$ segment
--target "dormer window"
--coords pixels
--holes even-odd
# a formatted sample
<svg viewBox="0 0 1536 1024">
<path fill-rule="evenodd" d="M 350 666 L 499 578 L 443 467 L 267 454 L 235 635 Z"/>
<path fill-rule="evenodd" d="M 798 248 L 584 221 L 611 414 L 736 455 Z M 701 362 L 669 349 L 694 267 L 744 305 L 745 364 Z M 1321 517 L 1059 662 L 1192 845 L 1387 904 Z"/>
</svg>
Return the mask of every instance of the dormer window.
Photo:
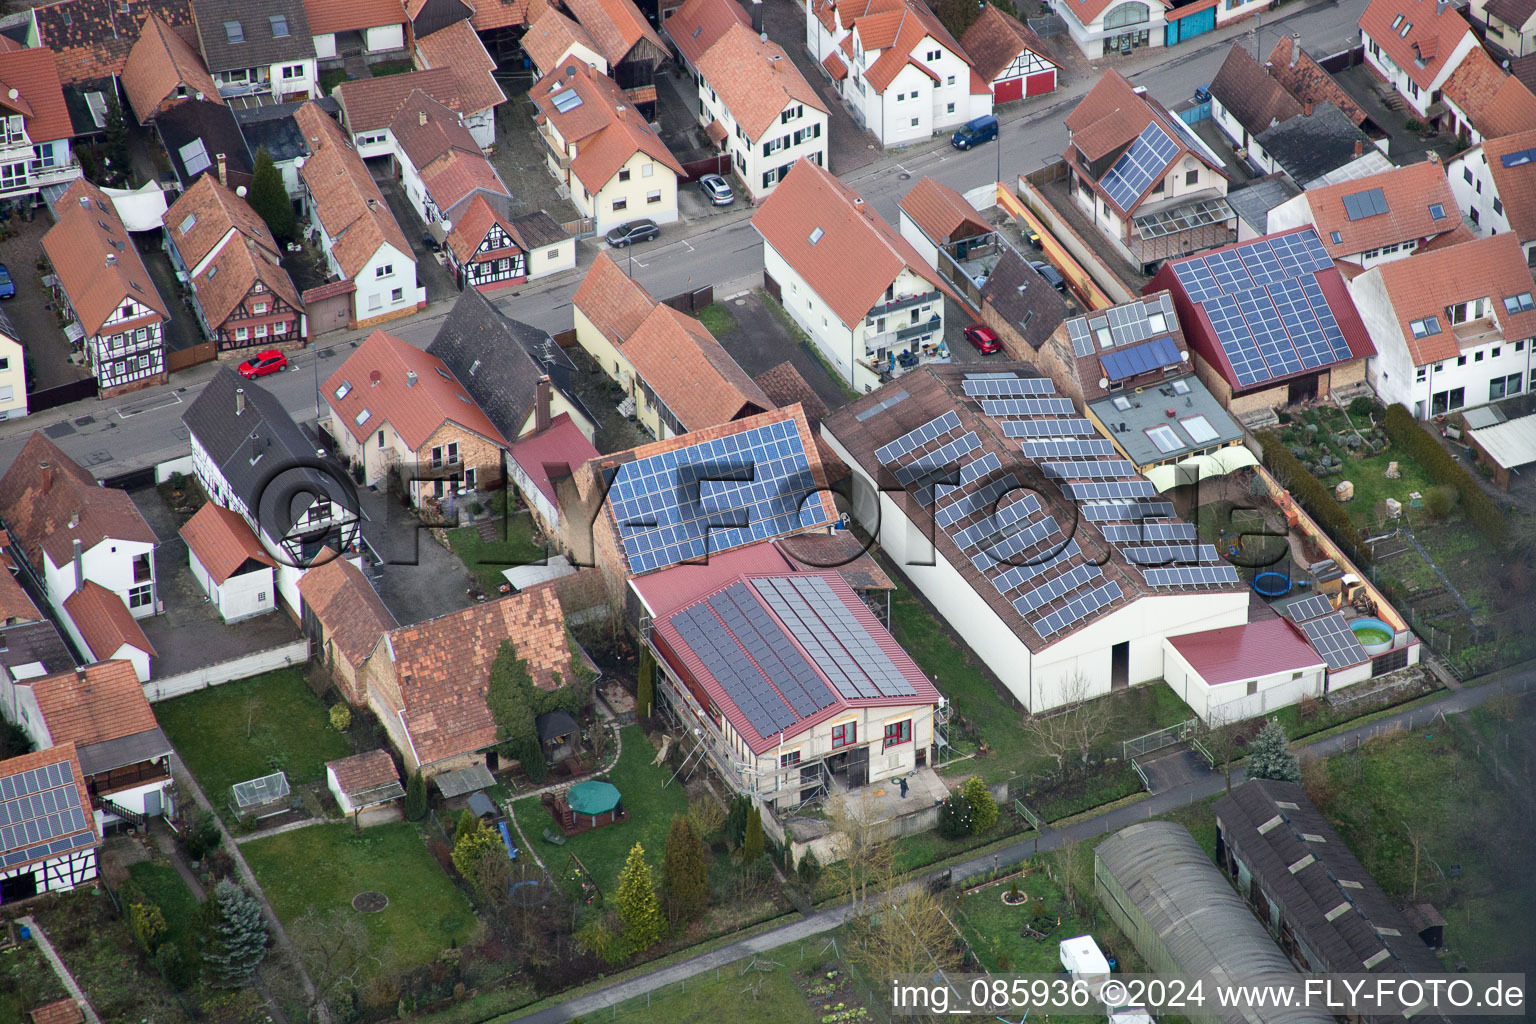
<svg viewBox="0 0 1536 1024">
<path fill-rule="evenodd" d="M 1404 22 L 1404 23 L 1399 31 L 1400 38 L 1406 39 L 1412 27 L 1412 22 Z"/>
<path fill-rule="evenodd" d="M 1442 329 L 1437 315 L 1411 321 L 1410 328 L 1414 339 L 1420 339 L 1441 333 Z"/>
<path fill-rule="evenodd" d="M 272 33 L 275 38 L 281 38 L 286 37 L 290 34 L 286 16 L 281 14 L 269 16 L 269 22 Z"/>
</svg>

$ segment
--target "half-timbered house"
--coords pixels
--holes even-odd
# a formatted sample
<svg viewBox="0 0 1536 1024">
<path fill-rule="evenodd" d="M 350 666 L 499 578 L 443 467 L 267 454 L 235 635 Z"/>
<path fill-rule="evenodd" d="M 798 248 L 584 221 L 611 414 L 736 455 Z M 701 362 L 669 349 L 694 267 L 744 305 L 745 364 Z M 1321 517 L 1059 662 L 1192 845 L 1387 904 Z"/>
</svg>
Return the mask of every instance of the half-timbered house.
<svg viewBox="0 0 1536 1024">
<path fill-rule="evenodd" d="M 74 743 L 68 743 L 0 762 L 0 831 L 0 906 L 47 892 L 68 890 L 97 878 L 97 849 L 100 844 Z"/>
<path fill-rule="evenodd" d="M 996 104 L 1053 92 L 1058 84 L 1058 65 L 1046 56 L 1048 52 L 1041 38 L 1026 25 L 995 6 L 986 5 L 977 21 L 965 32 L 960 44 L 974 62 L 978 74 L 990 87 Z"/>
<path fill-rule="evenodd" d="M 445 249 L 448 267 L 461 290 L 471 287 L 485 291 L 525 281 L 528 276 L 528 254 L 510 220 L 494 208 L 484 195 L 476 195 L 448 234 Z"/>
</svg>

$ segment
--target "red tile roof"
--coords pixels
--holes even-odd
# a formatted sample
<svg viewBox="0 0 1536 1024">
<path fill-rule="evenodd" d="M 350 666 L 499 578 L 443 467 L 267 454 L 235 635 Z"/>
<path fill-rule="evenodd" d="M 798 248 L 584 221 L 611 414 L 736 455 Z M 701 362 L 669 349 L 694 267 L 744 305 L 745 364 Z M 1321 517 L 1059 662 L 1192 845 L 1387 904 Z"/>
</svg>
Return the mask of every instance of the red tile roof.
<svg viewBox="0 0 1536 1024">
<path fill-rule="evenodd" d="M 476 195 L 457 217 L 447 238 L 447 244 L 460 265 L 473 259 L 493 225 L 499 225 L 514 240 L 518 238 L 518 233 L 507 219 L 494 209 L 483 195 Z"/>
<path fill-rule="evenodd" d="M 700 321 L 659 303 L 620 349 L 640 377 L 689 432 L 771 409 L 773 405 L 751 378 L 720 345 Z"/>
<path fill-rule="evenodd" d="M 21 622 L 33 622 L 42 620 L 41 613 L 15 577 L 16 568 L 10 556 L 0 550 L 0 625 L 9 625 Z"/>
<path fill-rule="evenodd" d="M 79 807 L 83 810 L 84 827 L 63 834 L 67 836 L 89 834 L 95 845 L 99 845 L 100 836 L 97 832 L 85 776 L 80 765 L 75 744 L 66 742 L 48 748 L 0 761 L 0 779 L 11 779 L 28 771 L 68 761 L 76 789 Z M 24 829 L 11 830 L 22 834 L 12 847 L 0 846 L 0 855 L 10 854 L 30 847 Z M 7 861 L 7 871 L 48 858 L 44 856 L 16 863 Z M 63 1008 L 59 1008 L 57 1016 L 44 1019 L 62 1021 L 74 1019 L 67 1016 Z"/>
<path fill-rule="evenodd" d="M 216 584 L 222 585 L 249 561 L 275 568 L 277 563 L 266 551 L 243 517 L 210 501 L 204 504 L 180 530 L 180 535 Z"/>
<path fill-rule="evenodd" d="M 898 206 L 930 239 L 941 243 L 947 241 L 962 227 L 970 226 L 984 232 L 991 232 L 991 226 L 957 191 L 925 175 L 900 201 Z"/>
<path fill-rule="evenodd" d="M 84 179 L 76 179 L 54 205 L 58 222 L 43 236 L 43 248 L 88 338 L 99 334 L 104 324 L 130 299 L 164 317 L 169 312 L 111 200 L 101 190 Z"/>
<path fill-rule="evenodd" d="M 576 20 L 589 34 L 611 67 L 620 64 L 634 47 L 644 39 L 663 52 L 668 48 L 632 0 L 566 0 L 566 5 Z"/>
<path fill-rule="evenodd" d="M 446 424 L 453 424 L 505 448 L 506 440 L 440 359 L 382 330 L 375 330 L 326 381 L 324 392 L 328 403 L 356 441 L 364 441 L 384 422 L 388 422 L 412 451 L 420 453 L 430 438 Z M 361 425 L 356 420 L 365 409 L 371 414 Z M 336 393 L 345 385 L 351 385 L 340 399 Z"/>
<path fill-rule="evenodd" d="M 822 63 L 834 81 L 841 81 L 848 76 L 848 67 L 835 51 L 829 53 Z"/>
<path fill-rule="evenodd" d="M 131 662 L 124 660 L 110 660 L 29 681 L 53 744 L 69 742 L 80 748 L 156 730 L 159 726 Z"/>
<path fill-rule="evenodd" d="M 97 660 L 116 657 L 123 646 L 129 646 L 154 656 L 156 651 L 121 597 L 92 580 L 87 580 L 82 587 L 64 601 L 64 609 L 80 633 L 91 653 Z"/>
<path fill-rule="evenodd" d="M 1518 79 L 1502 70 L 1480 47 L 1470 51 L 1445 82 L 1443 88 L 1444 99 L 1459 108 L 1479 134 L 1485 138 L 1496 138 L 1536 127 L 1536 96 Z"/>
<path fill-rule="evenodd" d="M 1233 43 L 1208 88 L 1212 96 L 1251 134 L 1260 134 L 1274 125 L 1304 113 L 1303 107 L 1276 78 L 1268 74 L 1241 43 Z"/>
<path fill-rule="evenodd" d="M 937 288 L 943 287 L 937 275 L 910 244 L 849 186 L 815 163 L 802 158 L 756 211 L 751 223 L 774 250 L 796 270 L 849 329 L 860 323 L 905 267 Z M 821 232 L 814 243 L 809 239 L 817 230 Z"/>
<path fill-rule="evenodd" d="M 44 552 L 57 567 L 67 565 L 73 557 L 73 543 L 77 538 L 85 552 L 109 539 L 154 545 L 158 540 L 126 491 L 99 486 L 95 479 L 40 431 L 34 431 L 0 481 L 0 513 L 13 543 L 19 546 L 36 571 L 42 573 Z"/>
<path fill-rule="evenodd" d="M 537 73 L 541 75 L 555 68 L 577 46 L 584 48 L 600 59 L 601 55 L 596 45 L 584 28 L 562 13 L 549 8 L 541 8 L 544 12 L 529 28 L 521 42 L 524 51 L 532 60 Z M 728 3 L 733 0 L 722 0 Z"/>
<path fill-rule="evenodd" d="M 1416 367 L 1458 356 L 1461 347 L 1444 310 L 1450 305 L 1486 297 L 1505 337 L 1511 341 L 1536 337 L 1536 311 L 1510 314 L 1504 307 L 1503 299 L 1536 290 L 1518 238 L 1511 234 L 1500 234 L 1382 264 L 1375 267 Z M 1409 323 L 1431 315 L 1440 318 L 1441 332 L 1416 340 Z"/>
<path fill-rule="evenodd" d="M 316 36 L 397 24 L 405 24 L 408 20 L 402 0 L 305 0 L 305 9 L 312 33 Z"/>
<path fill-rule="evenodd" d="M 531 16 L 535 9 L 547 9 L 547 4 L 541 0 L 471 0 L 475 11 L 470 21 L 477 31 L 485 32 L 500 28 L 523 26 L 537 20 Z"/>
<path fill-rule="evenodd" d="M 578 152 L 570 167 L 572 174 L 593 193 L 604 187 L 632 156 L 642 152 L 680 177 L 686 175 L 680 163 L 635 109 L 633 102 L 605 75 L 598 74 L 574 56 L 562 61 L 559 67 L 535 84 L 528 96 L 539 109 L 538 117 L 550 123 L 567 143 L 576 143 Z M 563 111 L 555 106 L 552 97 L 572 88 L 581 98 L 581 102 Z"/>
<path fill-rule="evenodd" d="M 434 68 L 402 74 L 348 81 L 338 84 L 333 93 L 341 107 L 342 122 L 353 135 L 380 130 L 388 126 L 401 106 L 414 90 L 419 90 L 448 107 L 461 113 L 472 112 L 460 110 L 459 78 L 452 68 Z"/>
<path fill-rule="evenodd" d="M 965 31 L 960 42 L 982 79 L 988 83 L 995 81 L 1022 52 L 1034 53 L 1047 63 L 1056 64 L 1045 44 L 1036 33 L 1010 14 L 991 4 L 986 4 L 977 20 Z"/>
<path fill-rule="evenodd" d="M 324 630 L 326 638 L 353 667 L 361 665 L 375 650 L 386 633 L 399 625 L 360 569 L 346 558 L 337 557 L 328 549 L 324 548 L 313 567 L 305 571 L 298 581 L 298 588 L 305 607 L 314 613 Z"/>
<path fill-rule="evenodd" d="M 225 243 L 214 258 L 193 277 L 192 286 L 205 317 L 212 325 L 223 325 L 260 282 L 268 293 L 275 295 L 297 310 L 302 308 L 301 298 L 288 273 L 281 267 L 279 250 L 266 225 L 245 200 L 219 184 L 214 175 L 203 175 L 172 205 L 164 216 L 165 234 L 189 268 L 195 268 L 219 243 Z M 225 240 L 232 230 L 236 235 Z"/>
<path fill-rule="evenodd" d="M 1309 190 L 1304 193 L 1318 236 L 1330 256 L 1339 258 L 1392 244 L 1424 240 L 1452 230 L 1461 223 L 1459 211 L 1444 171 L 1438 160 L 1432 159 L 1337 184 Z M 1380 189 L 1388 207 L 1387 213 L 1351 220 L 1344 199 L 1373 189 Z M 1430 211 L 1431 204 L 1439 204 L 1442 216 L 1437 220 Z M 1336 232 L 1341 241 L 1333 241 Z"/>
<path fill-rule="evenodd" d="M 1324 666 L 1324 661 L 1284 618 L 1274 617 L 1239 625 L 1170 637 L 1166 639 L 1207 685 L 1217 685 L 1291 671 L 1297 671 Z"/>
<path fill-rule="evenodd" d="M 32 1024 L 83 1024 L 85 1018 L 82 1010 L 77 1002 L 71 998 L 65 998 L 33 1009 L 30 1013 Z"/>
<path fill-rule="evenodd" d="M 427 764 L 485 749 L 498 741 L 497 725 L 486 702 L 490 671 L 502 643 L 509 641 L 526 664 L 535 686 L 548 691 L 575 680 L 560 601 L 551 587 L 541 586 L 392 631 L 388 636 L 403 708 L 399 711 L 418 761 Z"/>
<path fill-rule="evenodd" d="M 137 41 L 128 56 L 120 79 L 131 108 L 142 125 L 152 120 L 160 103 L 184 85 L 188 96 L 223 105 L 223 100 L 197 49 L 158 16 L 151 14 L 144 22 Z"/>
<path fill-rule="evenodd" d="M 123 73 L 125 62 L 138 36 L 143 20 L 148 13 L 153 13 L 178 29 L 189 42 L 196 37 L 189 0 L 151 0 L 147 3 L 125 3 L 121 0 L 61 0 L 34 8 L 40 49 L 52 51 L 60 80 L 65 84 L 90 83 L 97 89 L 101 79 Z"/>
<path fill-rule="evenodd" d="M 23 116 L 25 129 L 32 142 L 37 143 L 69 138 L 74 135 L 53 55 L 45 49 L 27 49 L 0 53 L 0 108 L 7 108 Z M 18 94 L 14 100 L 8 95 L 13 88 Z"/>
<path fill-rule="evenodd" d="M 352 280 L 385 243 L 390 245 L 406 260 L 412 259 L 412 250 L 372 176 L 337 124 L 312 100 L 299 107 L 294 116 L 311 153 L 299 173 L 313 196 L 315 213 L 327 235 L 333 240 L 332 251 L 343 273 Z"/>
<path fill-rule="evenodd" d="M 690 64 L 696 66 L 703 55 L 734 23 L 750 27 L 751 20 L 743 6 L 735 0 L 685 0 L 681 7 L 663 23 L 664 30 L 684 59 Z"/>
<path fill-rule="evenodd" d="M 1371 0 L 1356 24 L 1421 89 L 1429 90 L 1447 69 L 1447 64 L 1461 40 L 1472 31 L 1460 10 L 1451 3 L 1439 9 L 1436 0 Z"/>
<path fill-rule="evenodd" d="M 699 71 L 752 142 L 756 143 L 769 129 L 778 125 L 781 112 L 795 102 L 826 114 L 828 108 L 777 43 L 762 40 L 746 25 L 737 23 L 729 26 L 697 63 Z"/>
<path fill-rule="evenodd" d="M 558 509 L 560 502 L 549 470 L 555 469 L 558 475 L 573 474 L 577 468 L 600 454 L 567 413 L 562 413 L 553 418 L 545 430 L 524 437 L 510 447 L 509 456 L 528 476 L 536 488 Z"/>
<path fill-rule="evenodd" d="M 1504 157 L 1536 148 L 1536 126 L 1530 130 L 1484 141 L 1481 148 L 1497 193 L 1512 231 L 1521 242 L 1536 240 L 1536 159 L 1508 167 L 1504 166 Z"/>
<path fill-rule="evenodd" d="M 1269 73 L 1298 101 L 1304 104 L 1311 102 L 1315 107 L 1327 102 L 1334 103 L 1358 128 L 1368 119 L 1365 112 L 1339 83 L 1300 46 L 1294 46 L 1291 37 L 1283 35 L 1266 60 Z"/>
<path fill-rule="evenodd" d="M 938 20 L 923 0 L 904 0 L 894 37 L 888 46 L 879 48 L 882 52 L 866 72 L 865 78 L 877 92 L 883 92 L 905 66 L 912 65 L 938 81 L 938 76 L 915 58 L 912 54 L 924 40 L 931 38 L 969 64 L 970 61 L 965 52 Z M 853 22 L 860 32 L 861 41 L 866 18 Z M 877 48 L 865 41 L 865 50 Z"/>
<path fill-rule="evenodd" d="M 453 109 L 466 116 L 486 110 L 505 102 L 507 98 L 494 77 L 496 65 L 469 21 L 458 21 L 447 27 L 419 38 L 415 44 L 426 68 L 450 68 L 459 80 L 458 96 L 461 103 Z"/>
<path fill-rule="evenodd" d="M 400 777 L 393 759 L 386 750 L 377 749 L 326 762 L 326 766 L 334 775 L 341 793 L 354 796 L 400 784 Z"/>
<path fill-rule="evenodd" d="M 635 334 L 657 303 L 641 285 L 625 273 L 606 251 L 599 251 L 571 302 L 610 342 L 618 346 Z"/>
</svg>

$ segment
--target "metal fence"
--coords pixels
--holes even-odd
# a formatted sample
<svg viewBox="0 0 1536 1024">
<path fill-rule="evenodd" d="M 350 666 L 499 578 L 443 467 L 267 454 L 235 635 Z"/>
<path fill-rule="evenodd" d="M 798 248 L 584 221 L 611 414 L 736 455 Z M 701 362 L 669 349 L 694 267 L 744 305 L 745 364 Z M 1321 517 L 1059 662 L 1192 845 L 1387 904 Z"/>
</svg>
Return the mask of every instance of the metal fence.
<svg viewBox="0 0 1536 1024">
<path fill-rule="evenodd" d="M 1198 723 L 1198 719 L 1192 718 L 1183 722 L 1122 741 L 1122 758 L 1127 760 L 1186 740 L 1194 731 Z"/>
</svg>

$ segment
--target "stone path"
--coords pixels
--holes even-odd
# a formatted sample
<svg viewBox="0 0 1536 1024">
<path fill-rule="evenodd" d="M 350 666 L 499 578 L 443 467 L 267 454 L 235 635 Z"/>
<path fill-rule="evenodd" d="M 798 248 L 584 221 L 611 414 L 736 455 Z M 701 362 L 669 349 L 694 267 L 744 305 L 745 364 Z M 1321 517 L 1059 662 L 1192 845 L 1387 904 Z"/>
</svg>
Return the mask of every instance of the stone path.
<svg viewBox="0 0 1536 1024">
<path fill-rule="evenodd" d="M 253 841 L 279 835 L 314 825 L 327 823 L 328 819 L 320 818 L 308 818 L 296 822 L 292 822 L 264 830 L 237 837 L 233 841 L 238 844 L 243 844 Z"/>
<path fill-rule="evenodd" d="M 29 928 L 32 936 L 64 986 L 68 994 L 80 1005 L 87 1024 L 102 1024 L 101 1020 L 89 1003 L 80 987 L 53 947 L 40 927 L 29 914 L 18 918 L 19 923 Z"/>
</svg>

